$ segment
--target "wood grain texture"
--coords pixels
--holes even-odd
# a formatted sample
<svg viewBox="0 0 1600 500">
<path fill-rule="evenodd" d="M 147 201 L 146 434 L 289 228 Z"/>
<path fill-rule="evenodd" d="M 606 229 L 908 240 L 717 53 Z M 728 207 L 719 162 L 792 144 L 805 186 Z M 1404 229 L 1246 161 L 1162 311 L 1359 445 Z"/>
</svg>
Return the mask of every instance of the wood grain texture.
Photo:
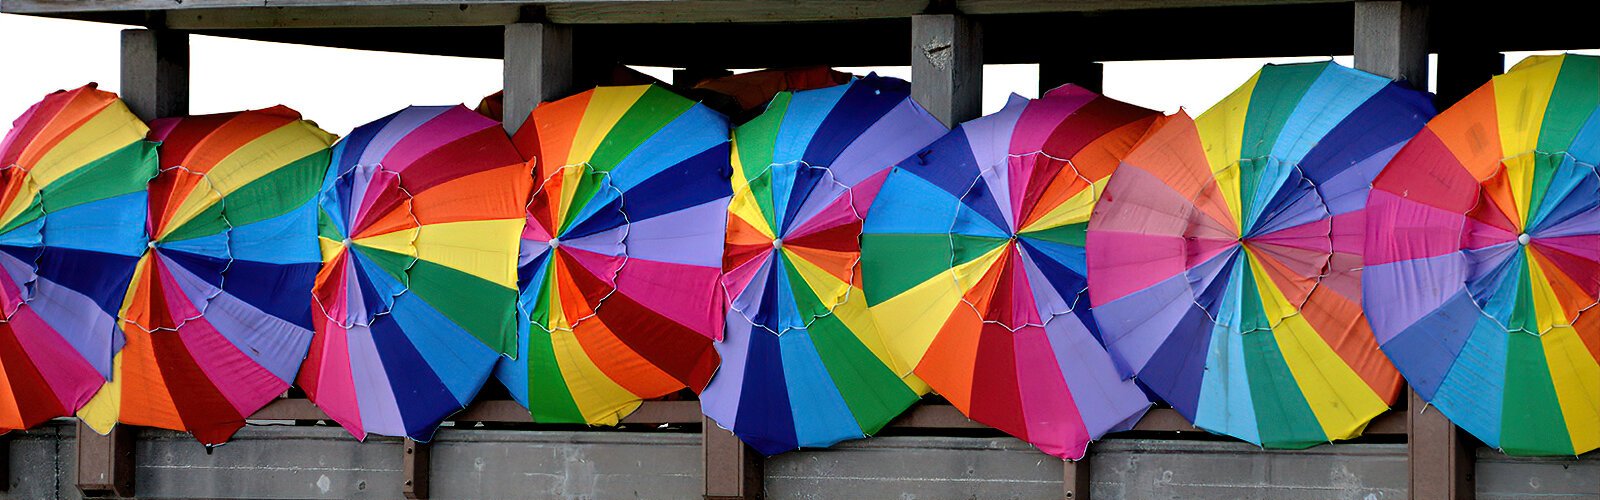
<svg viewBox="0 0 1600 500">
<path fill-rule="evenodd" d="M 198 11 L 229 8 L 282 8 L 295 10 L 313 8 L 359 8 L 410 9 L 419 7 L 472 9 L 500 5 L 537 4 L 545 7 L 549 21 L 568 24 L 764 22 L 827 21 L 833 20 L 899 18 L 922 13 L 928 4 L 927 0 L 566 0 L 555 1 L 493 0 L 88 0 L 6 0 L 0 10 L 11 13 L 44 14 L 133 11 Z M 976 15 L 1082 12 L 1200 7 L 1299 4 L 1310 3 L 1345 3 L 1349 0 L 957 0 L 953 3 L 959 12 Z"/>
</svg>

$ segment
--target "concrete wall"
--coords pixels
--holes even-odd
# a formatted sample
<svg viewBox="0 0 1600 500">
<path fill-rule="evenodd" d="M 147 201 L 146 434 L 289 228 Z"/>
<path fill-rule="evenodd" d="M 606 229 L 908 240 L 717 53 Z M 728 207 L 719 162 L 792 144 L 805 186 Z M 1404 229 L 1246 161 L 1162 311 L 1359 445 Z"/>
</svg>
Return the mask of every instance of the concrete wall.
<svg viewBox="0 0 1600 500">
<path fill-rule="evenodd" d="M 432 450 L 432 491 L 435 498 L 625 499 L 630 498 L 692 499 L 701 493 L 699 434 L 448 429 L 441 432 Z M 1406 498 L 1405 445 L 1396 444 L 1351 444 L 1324 446 L 1297 452 L 1268 451 L 1226 440 L 1190 441 L 1112 439 L 1094 445 L 1092 497 L 1099 500 L 1173 499 L 1177 498 L 1386 500 Z M 187 436 L 165 431 L 140 432 L 136 484 L 140 498 L 400 498 L 401 442 L 384 437 L 358 444 L 339 428 L 327 427 L 252 426 L 211 454 Z M 831 450 L 789 453 L 767 461 L 768 498 L 1025 499 L 1061 497 L 1061 463 L 1012 438 L 884 437 L 842 444 Z M 1481 449 L 1476 463 L 1480 500 L 1600 499 L 1600 455 L 1577 459 L 1518 459 Z M 78 498 L 75 486 L 73 426 L 64 422 L 10 435 L 11 482 L 0 498 Z"/>
</svg>

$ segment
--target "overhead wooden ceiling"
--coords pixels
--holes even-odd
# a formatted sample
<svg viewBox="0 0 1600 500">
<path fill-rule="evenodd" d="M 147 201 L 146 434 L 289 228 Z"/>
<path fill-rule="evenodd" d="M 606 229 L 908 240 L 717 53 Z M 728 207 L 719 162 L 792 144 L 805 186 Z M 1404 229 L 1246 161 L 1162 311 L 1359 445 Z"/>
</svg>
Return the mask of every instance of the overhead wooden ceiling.
<svg viewBox="0 0 1600 500">
<path fill-rule="evenodd" d="M 169 28 L 217 36 L 349 48 L 498 59 L 501 54 L 501 26 L 518 21 L 542 20 L 574 25 L 577 59 L 585 64 L 608 65 L 615 63 L 679 67 L 737 68 L 827 64 L 837 66 L 904 65 L 909 60 L 910 16 L 927 11 L 959 11 L 979 18 L 983 27 L 985 63 L 1029 63 L 1064 56 L 1100 61 L 1351 54 L 1353 9 L 1351 0 L 934 0 L 591 0 L 542 2 L 485 0 L 3 0 L 0 9 L 5 12 Z M 1543 0 L 1527 0 L 1492 9 L 1479 2 L 1435 2 L 1431 43 L 1436 49 L 1460 46 L 1498 50 L 1576 48 L 1600 44 L 1579 16 L 1550 16 Z"/>
</svg>

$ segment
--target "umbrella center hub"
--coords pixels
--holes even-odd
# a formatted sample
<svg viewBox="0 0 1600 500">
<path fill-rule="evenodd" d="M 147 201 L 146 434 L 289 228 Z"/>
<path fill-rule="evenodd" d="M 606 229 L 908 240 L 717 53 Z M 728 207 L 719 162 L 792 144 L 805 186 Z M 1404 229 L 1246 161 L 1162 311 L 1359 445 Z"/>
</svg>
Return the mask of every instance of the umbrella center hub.
<svg viewBox="0 0 1600 500">
<path fill-rule="evenodd" d="M 157 242 L 153 240 L 147 242 L 147 249 L 152 250 L 156 249 Z"/>
<path fill-rule="evenodd" d="M 1531 244 L 1531 236 L 1526 233 L 1522 233 L 1517 236 L 1517 241 L 1519 245 L 1525 246 Z"/>
<path fill-rule="evenodd" d="M 775 238 L 772 242 L 772 246 L 774 250 L 781 250 L 783 246 L 783 240 L 780 236 L 780 238 Z"/>
<path fill-rule="evenodd" d="M 550 248 L 555 249 L 559 249 L 561 245 L 560 239 L 553 236 L 548 243 Z"/>
</svg>

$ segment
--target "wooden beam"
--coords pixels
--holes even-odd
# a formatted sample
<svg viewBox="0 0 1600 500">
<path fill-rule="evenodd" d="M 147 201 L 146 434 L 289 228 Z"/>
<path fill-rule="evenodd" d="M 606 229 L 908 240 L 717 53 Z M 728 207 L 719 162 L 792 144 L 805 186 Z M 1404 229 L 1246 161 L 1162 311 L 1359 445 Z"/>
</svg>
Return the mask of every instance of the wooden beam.
<svg viewBox="0 0 1600 500">
<path fill-rule="evenodd" d="M 663 424 L 684 425 L 699 424 L 702 418 L 698 401 L 645 401 L 638 409 L 621 420 L 622 424 Z M 513 400 L 478 400 L 449 418 L 450 422 L 533 423 L 528 411 Z M 329 420 L 326 414 L 306 399 L 283 398 L 274 400 L 251 416 L 249 420 Z"/>
<path fill-rule="evenodd" d="M 1468 438 L 1437 410 L 1430 410 L 1414 390 L 1408 390 L 1410 407 L 1407 422 L 1409 432 L 1408 439 L 1409 488 L 1410 498 L 1414 500 L 1472 500 L 1475 496 L 1475 443 Z"/>
<path fill-rule="evenodd" d="M 463 5 L 411 5 L 332 7 L 262 7 L 172 10 L 166 16 L 166 28 L 183 30 L 258 29 L 289 28 L 339 28 L 501 26 L 518 22 L 521 12 L 520 5 L 503 4 Z"/>
<path fill-rule="evenodd" d="M 764 498 L 764 457 L 745 444 L 729 431 L 721 428 L 709 418 L 705 418 L 702 426 L 704 473 L 704 499 L 709 500 L 752 500 Z"/>
<path fill-rule="evenodd" d="M 189 83 L 189 43 L 187 34 L 163 29 L 132 29 L 121 32 L 121 75 L 120 95 L 135 115 L 147 121 L 159 118 L 186 115 L 188 111 Z"/>
<path fill-rule="evenodd" d="M 135 428 L 125 425 L 116 425 L 108 435 L 100 435 L 81 421 L 77 425 L 75 441 L 77 474 L 76 485 L 84 497 L 113 498 L 131 498 L 135 496 L 134 483 Z"/>
<path fill-rule="evenodd" d="M 1090 496 L 1091 483 L 1090 466 L 1090 456 L 1087 452 L 1084 457 L 1076 461 L 1065 461 L 1063 471 L 1064 500 L 1088 500 Z"/>
<path fill-rule="evenodd" d="M 402 493 L 405 498 L 413 500 L 425 499 L 429 498 L 429 494 L 431 458 L 430 445 L 407 438 L 404 442 L 404 453 L 402 465 Z"/>
<path fill-rule="evenodd" d="M 569 93 L 574 79 L 572 49 L 573 32 L 569 27 L 543 22 L 523 22 L 507 25 L 504 29 L 503 75 L 504 101 L 504 126 L 508 133 L 515 133 L 539 103 L 557 99 Z"/>
<path fill-rule="evenodd" d="M 0 4 L 0 12 L 51 15 L 108 13 L 136 11 L 202 11 L 234 8 L 341 9 L 376 7 L 478 7 L 500 5 L 539 4 L 546 9 L 550 21 L 561 24 L 775 22 L 830 21 L 835 20 L 901 18 L 920 13 L 929 4 L 926 0 L 603 0 L 167 0 L 7 0 Z M 1197 7 L 1268 5 L 1291 3 L 1345 3 L 1349 0 L 955 0 L 952 5 L 959 11 L 975 15 L 1025 14 Z"/>
<path fill-rule="evenodd" d="M 961 14 L 921 14 L 912 17 L 911 61 L 913 98 L 947 126 L 953 127 L 961 122 L 976 118 L 981 114 L 983 52 L 980 28 L 976 21 Z"/>
<path fill-rule="evenodd" d="M 920 403 L 913 406 L 901 415 L 890 422 L 887 426 L 891 428 L 924 429 L 988 429 L 988 426 L 969 419 L 953 406 L 948 404 L 934 404 Z"/>
<path fill-rule="evenodd" d="M 1409 82 L 1412 87 L 1425 90 L 1429 88 L 1428 43 L 1428 5 L 1417 0 L 1374 0 L 1355 2 L 1353 41 L 1355 66 L 1359 69 L 1390 78 Z"/>
</svg>

